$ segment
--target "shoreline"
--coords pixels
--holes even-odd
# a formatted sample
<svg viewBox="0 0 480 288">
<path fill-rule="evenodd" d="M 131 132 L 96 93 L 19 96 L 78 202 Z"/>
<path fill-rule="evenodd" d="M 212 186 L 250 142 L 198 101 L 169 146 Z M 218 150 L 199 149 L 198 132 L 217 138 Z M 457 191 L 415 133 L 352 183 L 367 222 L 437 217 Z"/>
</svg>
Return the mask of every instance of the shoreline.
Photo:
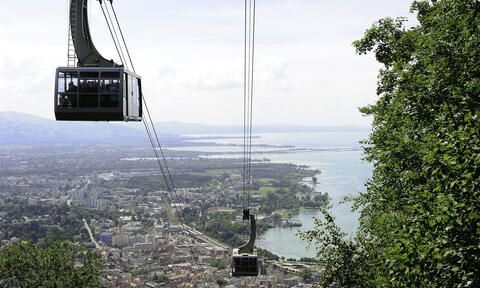
<svg viewBox="0 0 480 288">
<path fill-rule="evenodd" d="M 264 232 L 258 235 L 256 246 L 269 251 L 281 257 L 299 259 L 303 257 L 316 257 L 316 252 L 313 246 L 309 247 L 307 243 L 300 239 L 297 235 L 298 231 L 307 231 L 314 227 L 313 217 L 321 217 L 320 208 L 314 207 L 302 207 L 284 213 L 287 218 L 293 218 L 292 221 L 302 223 L 302 227 L 283 227 L 279 226 L 267 228 Z M 266 155 L 270 154 L 275 159 L 274 155 L 305 153 L 301 158 L 309 157 L 307 153 L 323 152 L 327 153 L 331 152 L 333 159 L 338 158 L 332 153 L 341 152 L 355 152 L 362 151 L 363 147 L 343 147 L 321 148 L 304 148 L 292 146 L 294 147 L 287 149 L 280 149 L 269 151 L 252 151 L 252 155 Z M 328 190 L 322 180 L 323 176 L 322 170 L 320 173 L 315 172 L 310 176 L 299 179 L 297 183 L 301 185 L 306 185 L 313 189 L 313 193 L 325 194 L 326 191 L 318 191 L 321 190 Z M 200 158 L 205 158 L 224 159 L 233 158 L 238 155 L 239 158 L 243 156 L 243 152 L 239 151 L 220 152 L 204 151 L 193 151 L 198 153 Z M 308 165 L 310 169 L 320 171 L 318 165 L 310 165 L 308 160 L 299 163 L 295 162 L 297 166 L 304 166 Z M 241 147 L 241 145 L 210 145 L 213 147 Z M 314 176 L 320 179 L 316 185 L 310 179 Z M 280 238 L 282 242 L 291 243 L 288 245 L 277 245 Z M 273 161 L 281 163 L 288 163 L 292 162 L 284 158 L 284 161 Z M 334 199 L 329 194 L 328 201 L 333 204 Z M 267 155 L 262 161 L 272 161 Z M 208 143 L 201 143 L 205 146 L 210 146 Z"/>
</svg>

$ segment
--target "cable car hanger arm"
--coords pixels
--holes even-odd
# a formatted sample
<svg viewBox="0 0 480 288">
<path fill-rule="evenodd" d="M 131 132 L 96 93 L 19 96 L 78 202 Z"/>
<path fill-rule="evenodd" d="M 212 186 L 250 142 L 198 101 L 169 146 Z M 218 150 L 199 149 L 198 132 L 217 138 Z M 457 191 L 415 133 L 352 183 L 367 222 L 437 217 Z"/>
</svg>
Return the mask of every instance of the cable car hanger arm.
<svg viewBox="0 0 480 288">
<path fill-rule="evenodd" d="M 256 237 L 256 222 L 255 215 L 251 214 L 250 215 L 250 223 L 251 223 L 250 227 L 251 233 L 250 231 L 250 236 L 249 241 L 245 244 L 238 248 L 238 253 L 241 254 L 252 254 L 254 251 L 254 245 Z"/>
<path fill-rule="evenodd" d="M 122 65 L 117 64 L 112 60 L 108 60 L 100 54 L 93 43 L 89 28 L 88 15 L 88 0 L 71 0 L 70 7 L 69 23 L 74 47 L 78 60 L 78 67 L 122 67 Z"/>
</svg>

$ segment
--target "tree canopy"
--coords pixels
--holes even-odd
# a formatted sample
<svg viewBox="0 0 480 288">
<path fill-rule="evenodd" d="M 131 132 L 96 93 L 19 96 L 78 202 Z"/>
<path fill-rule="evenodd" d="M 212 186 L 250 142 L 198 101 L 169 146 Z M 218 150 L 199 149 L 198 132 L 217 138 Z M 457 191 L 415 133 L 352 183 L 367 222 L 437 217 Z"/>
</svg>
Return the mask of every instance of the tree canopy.
<svg viewBox="0 0 480 288">
<path fill-rule="evenodd" d="M 23 241 L 9 246 L 3 247 L 0 251 L 0 287 L 7 287 L 85 287 L 89 288 L 102 287 L 100 281 L 100 277 L 102 269 L 102 261 L 88 249 L 79 245 L 68 242 L 55 242 L 46 244 L 46 247 L 42 247 L 30 241 Z"/>
<path fill-rule="evenodd" d="M 317 221 L 317 229 L 303 235 L 315 243 L 321 256 L 334 251 L 320 263 L 324 271 L 320 284 L 325 287 L 333 283 L 348 287 L 480 287 L 480 36 L 480 2 L 476 0 L 441 0 L 437 1 L 414 1 L 410 9 L 417 14 L 418 26 L 407 28 L 405 18 L 387 18 L 380 20 L 367 30 L 363 38 L 353 43 L 358 54 L 372 53 L 383 66 L 379 73 L 376 104 L 359 109 L 363 114 L 373 116 L 373 129 L 365 144 L 366 159 L 374 164 L 373 176 L 366 184 L 366 191 L 356 199 L 356 206 L 361 212 L 359 230 L 354 237 L 348 238 L 340 231 L 327 211 L 325 219 Z"/>
</svg>

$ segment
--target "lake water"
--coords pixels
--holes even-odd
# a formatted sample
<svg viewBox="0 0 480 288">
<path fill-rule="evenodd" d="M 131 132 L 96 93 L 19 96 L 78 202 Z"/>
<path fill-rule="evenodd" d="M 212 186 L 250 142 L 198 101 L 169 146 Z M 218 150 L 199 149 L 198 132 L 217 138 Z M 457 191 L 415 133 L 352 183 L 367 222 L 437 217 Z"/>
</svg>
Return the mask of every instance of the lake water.
<svg viewBox="0 0 480 288">
<path fill-rule="evenodd" d="M 351 202 L 341 203 L 346 196 L 353 196 L 364 190 L 364 183 L 370 177 L 372 169 L 370 165 L 362 161 L 362 151 L 344 151 L 342 152 L 321 152 L 299 153 L 276 155 L 269 156 L 274 162 L 286 162 L 298 164 L 306 164 L 313 168 L 321 170 L 321 174 L 317 175 L 318 180 L 318 184 L 314 186 L 315 190 L 323 193 L 327 192 L 331 198 L 332 210 L 332 214 L 336 217 L 336 221 L 345 232 L 349 233 L 354 232 L 358 225 L 358 212 L 351 212 Z M 303 210 L 292 219 L 303 224 L 301 228 L 273 228 L 268 230 L 256 244 L 260 247 L 265 248 L 279 255 L 289 258 L 311 257 L 315 255 L 314 249 L 306 249 L 307 243 L 299 239 L 297 235 L 299 231 L 311 230 L 314 226 L 314 217 L 320 217 L 320 212 L 313 210 Z"/>
<path fill-rule="evenodd" d="M 256 144 L 260 145 L 264 144 L 269 145 L 289 145 L 294 146 L 297 148 L 316 148 L 320 149 L 337 148 L 358 148 L 362 146 L 358 143 L 361 139 L 365 139 L 368 134 L 368 130 L 363 130 L 359 131 L 331 132 L 299 132 L 295 133 L 291 132 L 287 133 L 257 133 L 253 135 L 259 137 L 252 139 L 252 144 Z M 235 134 L 219 135 L 225 137 L 231 136 L 236 138 L 213 139 L 199 140 L 192 140 L 192 142 L 211 142 L 225 144 L 232 144 L 239 145 L 243 144 L 243 138 L 238 137 L 242 135 Z M 195 137 L 208 136 L 214 136 L 216 135 L 195 135 Z M 189 137 L 194 135 L 185 135 Z M 200 152 L 204 150 L 196 150 Z"/>
<path fill-rule="evenodd" d="M 254 159 L 270 158 L 272 162 L 308 165 L 314 169 L 318 169 L 322 172 L 317 175 L 318 184 L 314 186 L 316 191 L 329 194 L 333 206 L 332 212 L 340 226 L 347 233 L 353 232 L 358 226 L 358 214 L 351 211 L 351 203 L 341 203 L 346 196 L 353 196 L 364 190 L 364 183 L 371 176 L 372 168 L 370 164 L 361 160 L 362 154 L 360 141 L 368 136 L 368 131 L 357 131 L 353 132 L 318 132 L 296 133 L 276 133 L 254 134 L 260 139 L 254 139 L 254 144 L 292 145 L 296 148 L 319 149 L 331 149 L 333 150 L 286 153 L 263 153 L 253 154 Z M 321 216 L 318 210 L 302 210 L 292 219 L 303 224 L 301 228 L 273 228 L 264 233 L 256 243 L 257 246 L 267 249 L 278 255 L 290 258 L 311 257 L 315 256 L 315 250 L 306 248 L 308 243 L 298 238 L 298 232 L 314 228 L 314 218 Z M 224 152 L 237 152 L 238 147 L 232 147 L 224 146 L 218 155 L 208 156 L 217 158 L 226 157 L 239 157 L 242 155 L 220 154 Z M 244 139 L 220 139 L 206 142 L 241 144 Z M 203 151 L 200 147 L 189 147 L 189 150 L 213 152 L 217 147 L 211 147 Z M 355 151 L 344 151 L 340 149 L 351 149 Z"/>
</svg>

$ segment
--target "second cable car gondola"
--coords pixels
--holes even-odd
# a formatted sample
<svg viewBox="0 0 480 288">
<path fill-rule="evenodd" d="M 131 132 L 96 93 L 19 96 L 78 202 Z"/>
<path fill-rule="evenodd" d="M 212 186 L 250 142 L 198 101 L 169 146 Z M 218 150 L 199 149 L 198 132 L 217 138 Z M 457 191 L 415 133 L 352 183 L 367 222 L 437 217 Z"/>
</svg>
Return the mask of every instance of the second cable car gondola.
<svg viewBox="0 0 480 288">
<path fill-rule="evenodd" d="M 54 108 L 56 120 L 79 121 L 142 121 L 142 95 L 141 78 L 124 67 L 104 58 L 96 49 L 91 38 L 88 22 L 88 0 L 70 0 L 69 31 L 74 50 L 69 50 L 69 53 L 75 51 L 74 55 L 69 55 L 69 60 L 77 61 L 75 67 L 60 67 L 56 69 L 55 81 Z"/>
<path fill-rule="evenodd" d="M 259 260 L 255 250 L 254 245 L 256 237 L 256 222 L 255 215 L 251 214 L 249 210 L 245 209 L 243 212 L 243 220 L 250 220 L 250 231 L 250 237 L 248 242 L 242 246 L 233 250 L 231 268 L 231 275 L 235 277 L 250 276 L 258 276 L 259 272 Z"/>
</svg>

